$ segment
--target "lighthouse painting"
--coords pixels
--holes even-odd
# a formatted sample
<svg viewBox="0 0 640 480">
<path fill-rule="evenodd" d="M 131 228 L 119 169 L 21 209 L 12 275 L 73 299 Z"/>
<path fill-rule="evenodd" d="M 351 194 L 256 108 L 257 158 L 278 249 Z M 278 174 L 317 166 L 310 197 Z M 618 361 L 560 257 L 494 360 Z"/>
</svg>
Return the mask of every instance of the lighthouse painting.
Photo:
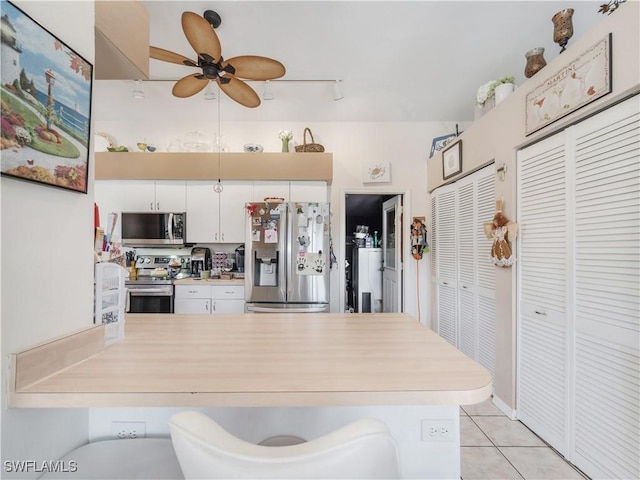
<svg viewBox="0 0 640 480">
<path fill-rule="evenodd" d="M 1 108 L 0 153 L 1 175 L 85 193 L 87 188 L 90 135 L 90 118 L 93 66 L 61 40 L 9 1 L 1 0 L 0 4 L 1 64 L 1 77 L 0 88 Z"/>
</svg>

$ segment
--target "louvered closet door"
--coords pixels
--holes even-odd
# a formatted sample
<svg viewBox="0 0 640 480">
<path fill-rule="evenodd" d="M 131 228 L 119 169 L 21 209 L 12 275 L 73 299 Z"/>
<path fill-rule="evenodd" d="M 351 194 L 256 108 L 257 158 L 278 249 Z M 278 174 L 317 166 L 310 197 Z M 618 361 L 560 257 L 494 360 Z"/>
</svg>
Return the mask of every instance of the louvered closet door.
<svg viewBox="0 0 640 480">
<path fill-rule="evenodd" d="M 486 167 L 475 185 L 476 193 L 476 220 L 474 225 L 475 271 L 476 296 L 477 352 L 475 359 L 488 370 L 494 377 L 495 373 L 495 275 L 496 268 L 490 260 L 490 255 L 492 240 L 486 238 L 483 226 L 484 222 L 491 221 L 495 213 L 495 181 L 494 166 Z"/>
<path fill-rule="evenodd" d="M 456 347 L 458 334 L 457 323 L 456 263 L 456 193 L 453 185 L 444 187 L 438 193 L 435 198 L 436 204 L 436 235 L 435 247 L 438 252 L 436 278 L 437 298 L 436 313 L 438 334 Z"/>
<path fill-rule="evenodd" d="M 517 267 L 519 272 L 518 379 L 518 418 L 563 454 L 567 454 L 567 384 L 568 380 L 567 345 L 567 280 L 568 270 L 571 266 L 567 259 L 567 247 L 568 223 L 564 142 L 564 133 L 560 133 L 518 152 L 518 222 L 520 226 Z"/>
<path fill-rule="evenodd" d="M 458 301 L 459 339 L 458 348 L 471 358 L 475 359 L 477 354 L 476 340 L 477 336 L 475 275 L 476 265 L 474 235 L 476 214 L 475 209 L 475 186 L 472 178 L 468 177 L 458 182 L 457 234 L 457 257 Z"/>
<path fill-rule="evenodd" d="M 575 144 L 575 397 L 574 405 L 575 463 L 593 478 L 640 478 L 640 406 L 639 369 L 640 315 L 639 301 L 640 283 L 640 124 L 637 96 L 576 126 L 572 131 Z"/>
</svg>

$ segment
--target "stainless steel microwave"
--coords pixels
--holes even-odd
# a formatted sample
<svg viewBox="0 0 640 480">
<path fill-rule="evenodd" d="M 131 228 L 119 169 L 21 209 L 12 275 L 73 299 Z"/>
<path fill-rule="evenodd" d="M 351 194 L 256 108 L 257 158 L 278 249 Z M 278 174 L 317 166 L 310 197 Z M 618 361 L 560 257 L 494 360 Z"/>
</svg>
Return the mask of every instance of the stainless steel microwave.
<svg viewBox="0 0 640 480">
<path fill-rule="evenodd" d="M 182 212 L 176 213 L 144 212 L 122 212 L 122 242 L 123 246 L 138 247 L 161 246 L 183 246 L 186 242 L 186 213 Z"/>
</svg>

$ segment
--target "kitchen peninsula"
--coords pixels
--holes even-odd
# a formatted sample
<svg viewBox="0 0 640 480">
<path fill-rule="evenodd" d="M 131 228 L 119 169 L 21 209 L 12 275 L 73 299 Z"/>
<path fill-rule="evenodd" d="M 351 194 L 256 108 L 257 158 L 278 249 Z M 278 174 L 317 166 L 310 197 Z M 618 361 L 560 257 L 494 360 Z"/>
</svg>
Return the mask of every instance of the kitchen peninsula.
<svg viewBox="0 0 640 480">
<path fill-rule="evenodd" d="M 21 369 L 31 363 L 24 355 L 33 355 L 33 349 L 13 355 L 13 388 L 9 395 L 9 406 L 14 407 L 301 407 L 309 409 L 309 415 L 327 415 L 327 419 L 375 416 L 388 423 L 400 445 L 405 478 L 459 478 L 460 468 L 459 405 L 483 402 L 491 393 L 491 376 L 487 371 L 407 314 L 268 314 L 225 314 L 217 316 L 130 314 L 127 318 L 125 339 L 93 353 L 86 358 L 41 378 L 21 381 Z M 433 425 L 442 425 L 453 433 L 445 438 L 430 438 Z"/>
</svg>

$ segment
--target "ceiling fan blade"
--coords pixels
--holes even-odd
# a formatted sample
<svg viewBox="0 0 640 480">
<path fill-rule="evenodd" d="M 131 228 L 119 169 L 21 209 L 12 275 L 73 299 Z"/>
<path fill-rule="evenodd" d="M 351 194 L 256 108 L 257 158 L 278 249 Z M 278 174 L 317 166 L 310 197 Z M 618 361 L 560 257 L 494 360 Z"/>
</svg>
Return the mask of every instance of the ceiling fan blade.
<svg viewBox="0 0 640 480">
<path fill-rule="evenodd" d="M 254 108 L 260 105 L 260 100 L 257 94 L 249 85 L 242 81 L 229 75 L 216 79 L 220 87 L 220 89 L 232 99 L 242 105 L 250 108 Z"/>
<path fill-rule="evenodd" d="M 221 46 L 217 35 L 211 25 L 203 17 L 192 12 L 183 12 L 182 17 L 182 24 L 183 30 L 188 41 L 196 53 L 200 56 L 200 54 L 207 54 L 214 59 L 215 62 L 218 62 L 221 56 Z"/>
<path fill-rule="evenodd" d="M 150 46 L 150 58 L 151 58 L 167 62 L 190 66 L 197 66 L 197 63 L 188 58 L 181 55 L 158 47 Z"/>
<path fill-rule="evenodd" d="M 223 69 L 237 77 L 252 80 L 269 80 L 282 77 L 286 72 L 284 65 L 278 61 L 270 58 L 259 56 L 246 55 L 232 58 L 227 60 L 222 63 Z M 227 70 L 227 66 L 233 67 L 233 71 Z"/>
<path fill-rule="evenodd" d="M 177 97 L 184 98 L 194 95 L 204 89 L 208 83 L 208 79 L 201 74 L 193 74 L 185 77 L 176 82 L 172 90 L 172 94 Z"/>
</svg>

